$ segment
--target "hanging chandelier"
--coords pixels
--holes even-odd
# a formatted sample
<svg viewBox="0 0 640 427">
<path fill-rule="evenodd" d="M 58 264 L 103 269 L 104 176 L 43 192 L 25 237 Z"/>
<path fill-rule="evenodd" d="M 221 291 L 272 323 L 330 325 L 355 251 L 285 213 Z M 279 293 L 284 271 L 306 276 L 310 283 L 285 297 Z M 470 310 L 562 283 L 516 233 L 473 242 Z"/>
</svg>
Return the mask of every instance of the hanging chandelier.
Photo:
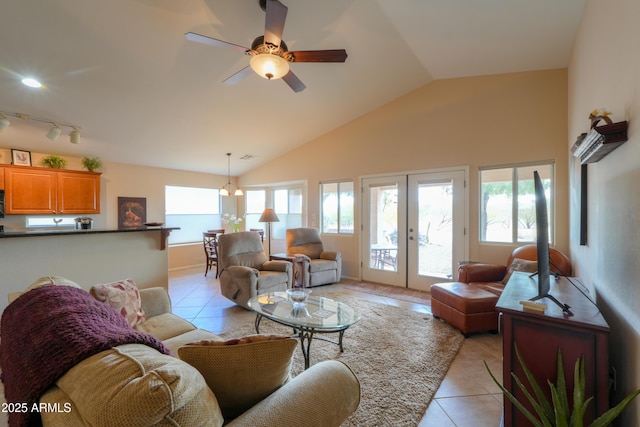
<svg viewBox="0 0 640 427">
<path fill-rule="evenodd" d="M 231 193 L 230 172 L 230 161 L 231 153 L 226 153 L 226 154 L 228 158 L 228 166 L 227 183 L 219 190 L 219 194 L 222 196 L 229 196 Z M 242 196 L 244 195 L 243 191 L 239 188 L 236 188 L 235 193 L 234 191 L 234 196 Z"/>
</svg>

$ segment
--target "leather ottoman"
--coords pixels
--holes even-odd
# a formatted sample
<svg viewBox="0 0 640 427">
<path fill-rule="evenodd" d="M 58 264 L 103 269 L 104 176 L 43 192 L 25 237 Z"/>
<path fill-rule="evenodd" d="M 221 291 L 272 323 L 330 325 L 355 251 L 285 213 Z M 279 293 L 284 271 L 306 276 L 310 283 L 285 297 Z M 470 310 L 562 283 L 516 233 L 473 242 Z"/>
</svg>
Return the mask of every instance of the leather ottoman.
<svg viewBox="0 0 640 427">
<path fill-rule="evenodd" d="M 470 333 L 486 331 L 498 331 L 498 313 L 495 309 L 499 296 L 476 286 L 460 282 L 436 283 L 431 286 L 431 305 L 433 316 L 444 320 L 461 331 L 467 337 Z"/>
</svg>

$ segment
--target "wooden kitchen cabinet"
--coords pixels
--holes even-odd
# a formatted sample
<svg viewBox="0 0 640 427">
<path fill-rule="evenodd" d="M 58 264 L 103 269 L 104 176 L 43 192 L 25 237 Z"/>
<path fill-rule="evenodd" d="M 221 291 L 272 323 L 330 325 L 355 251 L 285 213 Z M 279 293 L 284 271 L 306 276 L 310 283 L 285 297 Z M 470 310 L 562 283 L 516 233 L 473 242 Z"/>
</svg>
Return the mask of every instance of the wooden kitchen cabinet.
<svg viewBox="0 0 640 427">
<path fill-rule="evenodd" d="M 91 213 L 95 214 L 100 213 L 100 174 L 86 172 L 64 171 L 57 174 L 57 213 L 62 214 L 87 214 Z"/>
<path fill-rule="evenodd" d="M 27 167 L 4 167 L 5 191 L 5 214 L 87 214 L 100 212 L 100 174 L 96 173 L 80 171 L 56 170 L 47 168 Z"/>
</svg>

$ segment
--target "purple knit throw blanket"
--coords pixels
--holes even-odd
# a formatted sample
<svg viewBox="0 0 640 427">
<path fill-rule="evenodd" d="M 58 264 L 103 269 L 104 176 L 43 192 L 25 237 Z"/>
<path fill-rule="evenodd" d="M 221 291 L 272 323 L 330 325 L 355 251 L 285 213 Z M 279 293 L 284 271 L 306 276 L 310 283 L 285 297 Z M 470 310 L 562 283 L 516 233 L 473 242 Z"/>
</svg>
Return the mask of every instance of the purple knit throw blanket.
<svg viewBox="0 0 640 427">
<path fill-rule="evenodd" d="M 6 401 L 10 403 L 27 404 L 27 413 L 9 412 L 9 423 L 10 427 L 42 425 L 39 413 L 31 410 L 42 394 L 73 366 L 90 356 L 119 345 L 130 343 L 144 344 L 170 355 L 169 350 L 155 337 L 135 330 L 128 324 L 123 316 L 104 303 L 96 300 L 85 290 L 64 286 L 46 286 L 29 291 L 7 306 L 2 316 L 0 328 L 1 339 L 0 358 Z"/>
</svg>

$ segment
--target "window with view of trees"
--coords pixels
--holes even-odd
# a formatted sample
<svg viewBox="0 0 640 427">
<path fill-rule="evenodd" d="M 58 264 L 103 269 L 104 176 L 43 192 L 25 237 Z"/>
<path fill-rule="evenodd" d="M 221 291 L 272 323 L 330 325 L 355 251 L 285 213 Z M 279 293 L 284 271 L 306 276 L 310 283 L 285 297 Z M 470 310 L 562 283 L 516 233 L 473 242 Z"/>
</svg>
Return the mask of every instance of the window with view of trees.
<svg viewBox="0 0 640 427">
<path fill-rule="evenodd" d="M 321 183 L 320 187 L 321 201 L 321 229 L 322 233 L 337 234 L 354 234 L 354 186 L 353 181 L 341 181 L 339 182 L 333 182 Z"/>
<path fill-rule="evenodd" d="M 172 231 L 168 239 L 169 244 L 178 244 L 202 241 L 202 232 L 211 229 L 221 228 L 220 201 L 218 189 L 193 187 L 171 186 L 165 186 L 165 222 L 167 227 L 177 227 L 181 229 Z"/>
<path fill-rule="evenodd" d="M 554 169 L 553 161 L 544 163 L 521 165 L 510 167 L 494 167 L 480 168 L 480 242 L 510 243 L 522 243 L 535 241 L 536 237 L 535 198 L 534 190 L 533 171 L 537 170 L 540 175 L 546 194 L 549 213 L 549 222 L 550 242 L 553 242 L 554 218 L 552 214 L 553 210 L 553 185 Z"/>
</svg>

